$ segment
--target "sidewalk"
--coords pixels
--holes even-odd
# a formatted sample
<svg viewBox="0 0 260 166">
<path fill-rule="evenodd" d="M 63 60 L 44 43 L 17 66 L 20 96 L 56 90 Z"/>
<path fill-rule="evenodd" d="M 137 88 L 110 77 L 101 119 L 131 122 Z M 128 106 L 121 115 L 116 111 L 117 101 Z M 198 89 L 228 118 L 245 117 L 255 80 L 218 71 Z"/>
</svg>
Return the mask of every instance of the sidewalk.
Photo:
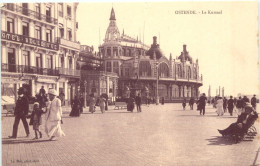
<svg viewBox="0 0 260 166">
<path fill-rule="evenodd" d="M 126 109 L 118 110 L 114 110 L 114 106 L 109 106 L 109 110 L 102 114 L 99 109 L 93 114 L 89 113 L 86 107 L 80 117 L 69 117 L 70 108 L 64 108 L 64 115 L 62 128 L 66 135 L 56 141 L 49 141 L 45 133 L 42 139 L 36 140 L 32 140 L 34 133 L 30 126 L 31 138 L 25 138 L 25 132 L 22 123 L 19 124 L 18 135 L 18 139 L 8 139 L 7 137 L 11 134 L 14 117 L 2 117 L 2 165 L 6 166 L 11 165 L 24 165 L 28 166 L 32 165 L 51 166 L 55 165 L 64 166 L 70 166 L 74 165 L 81 166 L 100 166 L 132 166 L 157 165 L 168 166 L 174 165 L 183 166 L 234 166 L 247 166 L 260 164 L 259 153 L 260 139 L 259 134 L 251 141 L 246 141 L 236 144 L 221 137 L 217 130 L 226 128 L 228 125 L 236 121 L 236 116 L 232 117 L 226 114 L 222 117 L 217 116 L 212 106 L 206 108 L 206 116 L 201 116 L 198 111 L 188 109 L 183 112 L 181 104 L 167 104 L 163 105 L 158 105 L 142 106 L 142 113 L 137 113 L 135 109 L 133 113 L 127 112 Z M 256 126 L 259 132 L 259 122 L 258 120 Z M 44 124 L 41 126 L 43 132 Z"/>
</svg>

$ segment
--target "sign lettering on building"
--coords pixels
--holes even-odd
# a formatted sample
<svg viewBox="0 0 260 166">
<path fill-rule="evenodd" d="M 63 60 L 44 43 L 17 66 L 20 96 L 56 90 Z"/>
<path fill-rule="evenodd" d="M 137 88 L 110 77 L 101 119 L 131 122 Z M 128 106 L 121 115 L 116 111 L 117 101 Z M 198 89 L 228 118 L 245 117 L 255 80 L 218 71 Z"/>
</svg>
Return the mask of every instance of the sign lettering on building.
<svg viewBox="0 0 260 166">
<path fill-rule="evenodd" d="M 54 50 L 58 50 L 59 49 L 59 45 L 55 43 L 52 43 L 37 39 L 33 38 L 20 35 L 10 33 L 5 31 L 1 31 L 1 38 L 4 39 L 12 41 L 14 41 L 18 42 L 32 45 L 45 48 Z"/>
</svg>

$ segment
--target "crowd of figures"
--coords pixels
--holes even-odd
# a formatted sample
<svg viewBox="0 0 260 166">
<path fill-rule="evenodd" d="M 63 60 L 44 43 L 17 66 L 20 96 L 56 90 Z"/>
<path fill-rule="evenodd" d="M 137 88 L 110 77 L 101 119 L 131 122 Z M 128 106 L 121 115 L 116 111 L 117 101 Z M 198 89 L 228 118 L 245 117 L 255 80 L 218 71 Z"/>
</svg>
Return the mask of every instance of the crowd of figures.
<svg viewBox="0 0 260 166">
<path fill-rule="evenodd" d="M 29 137 L 30 133 L 29 128 L 29 125 L 33 125 L 33 129 L 35 133 L 35 137 L 33 139 L 43 138 L 42 137 L 42 133 L 40 130 L 40 126 L 42 123 L 42 114 L 45 114 L 45 132 L 50 139 L 48 140 L 53 140 L 57 138 L 58 137 L 65 136 L 65 135 L 61 128 L 62 118 L 62 114 L 61 101 L 57 96 L 55 89 L 49 89 L 48 96 L 46 93 L 43 87 L 40 90 L 39 94 L 38 94 L 34 97 L 34 101 L 32 113 L 28 116 L 29 110 L 29 102 L 28 97 L 24 94 L 26 94 L 26 90 L 22 87 L 18 89 L 18 99 L 17 99 L 15 108 L 14 113 L 15 118 L 13 126 L 13 130 L 12 135 L 8 137 L 11 138 L 17 138 L 18 126 L 21 119 L 22 121 L 25 129 L 26 135 L 26 137 Z M 28 126 L 28 124 L 27 120 L 25 119 L 30 119 L 30 121 Z"/>
</svg>

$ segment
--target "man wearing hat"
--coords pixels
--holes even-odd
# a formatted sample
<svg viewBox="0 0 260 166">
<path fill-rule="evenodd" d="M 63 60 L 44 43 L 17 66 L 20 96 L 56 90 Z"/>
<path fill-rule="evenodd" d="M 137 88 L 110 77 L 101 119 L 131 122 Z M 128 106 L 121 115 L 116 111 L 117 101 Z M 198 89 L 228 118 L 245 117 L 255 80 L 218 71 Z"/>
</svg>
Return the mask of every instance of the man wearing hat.
<svg viewBox="0 0 260 166">
<path fill-rule="evenodd" d="M 15 120 L 13 126 L 13 131 L 12 136 L 9 136 L 9 138 L 15 138 L 17 137 L 18 127 L 20 120 L 21 119 L 23 123 L 25 129 L 26 135 L 26 137 L 29 137 L 29 128 L 28 124 L 26 120 L 26 116 L 28 115 L 29 107 L 29 102 L 27 98 L 25 97 L 24 92 L 25 94 L 25 90 L 22 86 L 20 89 L 19 87 L 18 94 L 19 96 L 17 102 L 16 100 L 16 104 L 14 112 Z"/>
<path fill-rule="evenodd" d="M 65 136 L 61 128 L 61 119 L 62 115 L 61 100 L 57 98 L 57 93 L 55 89 L 49 89 L 49 91 L 48 93 L 50 101 L 47 107 L 46 120 L 45 127 L 45 131 L 50 139 L 50 140 L 54 140 L 56 136 L 57 137 Z"/>
<path fill-rule="evenodd" d="M 256 110 L 256 101 L 257 103 L 256 99 L 256 95 L 254 95 L 251 99 L 251 103 L 252 107 Z"/>
</svg>

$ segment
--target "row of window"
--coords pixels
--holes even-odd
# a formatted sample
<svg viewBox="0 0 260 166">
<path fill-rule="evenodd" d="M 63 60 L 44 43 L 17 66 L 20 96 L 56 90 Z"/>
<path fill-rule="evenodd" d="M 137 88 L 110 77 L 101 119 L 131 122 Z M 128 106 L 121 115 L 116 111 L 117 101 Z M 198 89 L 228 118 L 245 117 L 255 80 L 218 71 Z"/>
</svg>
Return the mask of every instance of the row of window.
<svg viewBox="0 0 260 166">
<path fill-rule="evenodd" d="M 15 49 L 11 48 L 8 48 L 8 64 L 10 65 L 14 65 L 16 64 L 15 59 Z M 31 66 L 30 62 L 30 51 L 22 51 L 22 61 L 24 66 Z M 45 60 L 46 58 L 45 64 L 45 68 L 53 68 L 53 57 L 50 55 L 45 55 Z M 42 54 L 35 53 L 36 65 L 36 67 L 41 68 L 42 68 L 43 65 L 42 64 L 43 59 Z M 65 64 L 63 55 L 61 58 L 60 56 L 60 63 L 62 68 L 64 68 L 65 67 L 64 62 Z M 69 64 L 68 68 L 72 69 L 72 57 L 68 57 L 68 64 Z"/>
<path fill-rule="evenodd" d="M 29 10 L 30 12 L 28 5 L 28 3 L 22 3 L 22 14 L 27 15 L 29 15 Z M 41 9 L 41 4 L 39 3 L 35 3 L 35 8 L 36 16 L 40 17 L 37 19 L 40 19 Z M 64 16 L 64 12 L 63 3 L 58 3 L 58 12 L 60 17 L 63 17 Z M 71 6 L 67 5 L 67 16 L 70 20 L 72 16 L 72 13 Z M 46 5 L 46 9 L 45 13 L 47 17 L 51 17 L 51 7 L 47 6 Z M 12 10 L 14 11 L 15 9 L 15 4 L 13 3 L 7 3 L 7 9 Z"/>
<path fill-rule="evenodd" d="M 11 33 L 15 33 L 15 26 L 14 19 L 8 17 L 7 20 L 7 32 Z M 25 22 L 22 22 L 22 35 L 30 37 L 29 36 L 30 32 L 29 23 Z M 43 34 L 41 26 L 39 26 L 35 25 L 35 36 L 33 36 L 37 39 L 42 40 L 42 36 Z M 53 42 L 52 39 L 52 29 L 46 29 L 46 34 L 45 32 L 46 37 L 46 41 L 49 42 Z M 67 31 L 67 39 L 71 41 L 72 39 L 72 31 L 73 30 L 69 29 Z M 59 28 L 60 33 L 60 37 L 63 38 L 64 38 L 64 28 Z"/>
</svg>

